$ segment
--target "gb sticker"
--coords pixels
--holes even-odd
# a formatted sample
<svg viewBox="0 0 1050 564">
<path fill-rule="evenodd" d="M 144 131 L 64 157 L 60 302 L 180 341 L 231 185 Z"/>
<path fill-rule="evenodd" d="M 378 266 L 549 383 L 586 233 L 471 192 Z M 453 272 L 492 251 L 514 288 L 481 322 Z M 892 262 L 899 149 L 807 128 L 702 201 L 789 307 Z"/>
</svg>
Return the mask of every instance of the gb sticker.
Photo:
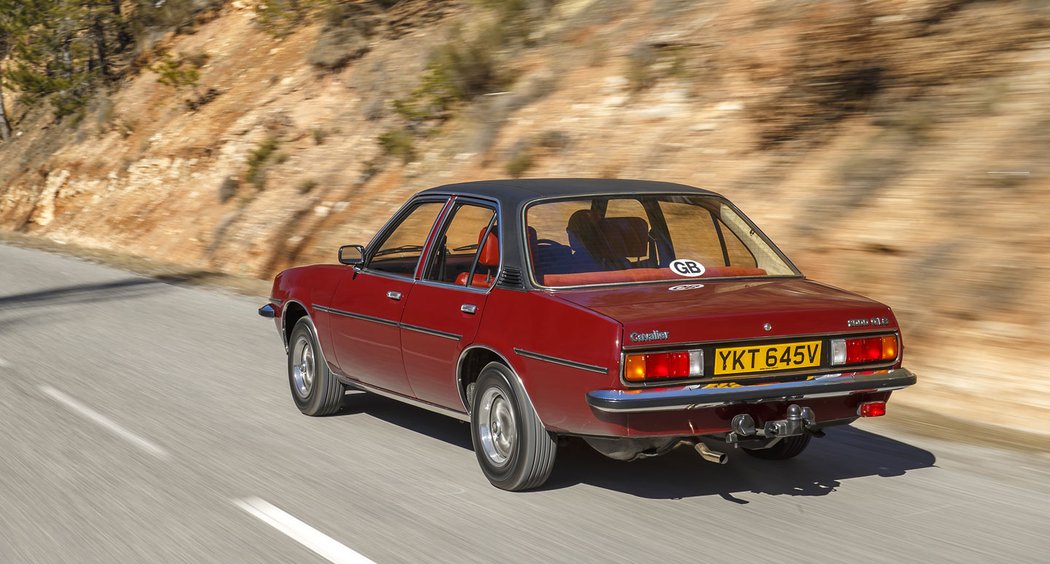
<svg viewBox="0 0 1050 564">
<path fill-rule="evenodd" d="M 671 262 L 670 267 L 675 273 L 685 277 L 699 277 L 703 275 L 706 270 L 704 266 L 698 262 L 690 259 L 678 259 Z"/>
</svg>

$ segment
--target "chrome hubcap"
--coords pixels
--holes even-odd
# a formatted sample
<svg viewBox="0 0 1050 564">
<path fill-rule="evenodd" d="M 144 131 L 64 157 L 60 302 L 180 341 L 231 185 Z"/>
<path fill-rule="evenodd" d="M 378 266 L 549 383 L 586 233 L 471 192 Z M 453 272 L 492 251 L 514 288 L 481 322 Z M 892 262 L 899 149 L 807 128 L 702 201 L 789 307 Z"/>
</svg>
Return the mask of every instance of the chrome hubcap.
<svg viewBox="0 0 1050 564">
<path fill-rule="evenodd" d="M 482 449 L 486 457 L 496 466 L 502 466 L 507 463 L 513 452 L 517 437 L 517 433 L 514 410 L 508 398 L 497 388 L 492 387 L 485 390 L 479 401 L 479 432 Z"/>
<path fill-rule="evenodd" d="M 292 352 L 293 365 L 292 366 L 292 375 L 293 385 L 295 392 L 300 398 L 305 399 L 308 397 L 313 383 L 315 372 L 315 358 L 313 353 L 311 341 L 305 336 L 300 336 L 296 342 Z"/>
</svg>

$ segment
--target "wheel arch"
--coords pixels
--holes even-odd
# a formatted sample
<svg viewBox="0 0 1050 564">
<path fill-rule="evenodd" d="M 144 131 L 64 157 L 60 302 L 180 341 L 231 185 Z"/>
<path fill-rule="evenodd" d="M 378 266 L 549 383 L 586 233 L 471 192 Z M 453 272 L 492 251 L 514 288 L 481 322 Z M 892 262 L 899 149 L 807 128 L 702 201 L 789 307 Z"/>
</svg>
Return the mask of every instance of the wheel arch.
<svg viewBox="0 0 1050 564">
<path fill-rule="evenodd" d="M 289 345 L 289 336 L 295 325 L 302 317 L 310 317 L 307 308 L 301 303 L 295 300 L 289 300 L 284 304 L 281 321 L 282 338 L 287 352 Z"/>
<path fill-rule="evenodd" d="M 476 381 L 482 369 L 491 362 L 498 362 L 506 366 L 512 375 L 511 382 L 522 394 L 528 404 L 540 418 L 518 371 L 504 354 L 500 353 L 490 346 L 482 344 L 474 344 L 466 348 L 461 352 L 457 366 L 456 385 L 464 410 L 469 414 L 471 410 L 467 395 L 468 386 Z"/>
</svg>

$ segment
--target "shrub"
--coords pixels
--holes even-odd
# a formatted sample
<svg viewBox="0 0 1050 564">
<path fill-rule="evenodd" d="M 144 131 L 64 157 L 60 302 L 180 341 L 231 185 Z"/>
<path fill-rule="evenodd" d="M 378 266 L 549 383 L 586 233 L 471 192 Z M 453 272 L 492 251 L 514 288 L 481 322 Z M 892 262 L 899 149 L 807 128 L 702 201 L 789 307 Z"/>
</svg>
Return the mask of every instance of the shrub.
<svg viewBox="0 0 1050 564">
<path fill-rule="evenodd" d="M 506 165 L 506 171 L 512 178 L 518 178 L 522 176 L 535 164 L 533 150 L 531 146 L 527 143 L 519 142 L 511 150 L 511 154 Z"/>
<path fill-rule="evenodd" d="M 319 184 L 316 180 L 312 179 L 308 179 L 303 181 L 298 185 L 297 189 L 300 194 L 306 194 L 310 192 L 316 188 Z"/>
<path fill-rule="evenodd" d="M 201 65 L 195 65 L 189 59 L 181 57 L 175 58 L 169 53 L 163 53 L 158 61 L 148 68 L 158 75 L 158 82 L 176 88 L 187 86 L 194 87 L 198 85 L 200 74 L 199 69 Z"/>
<path fill-rule="evenodd" d="M 326 130 L 320 127 L 315 127 L 311 129 L 311 135 L 315 145 L 319 145 L 323 144 L 328 134 Z"/>
<path fill-rule="evenodd" d="M 234 177 L 226 177 L 220 185 L 218 191 L 218 198 L 221 203 L 225 203 L 231 199 L 237 192 L 240 186 L 240 183 L 238 179 Z"/>
<path fill-rule="evenodd" d="M 246 181 L 252 184 L 259 190 L 263 189 L 265 185 L 265 165 L 278 148 L 279 143 L 275 137 L 268 137 L 249 155 L 248 162 L 248 169 L 245 176 Z"/>
<path fill-rule="evenodd" d="M 411 133 L 403 129 L 398 129 L 385 132 L 379 136 L 378 141 L 380 146 L 385 154 L 401 158 L 405 164 L 415 159 L 414 139 Z"/>
</svg>

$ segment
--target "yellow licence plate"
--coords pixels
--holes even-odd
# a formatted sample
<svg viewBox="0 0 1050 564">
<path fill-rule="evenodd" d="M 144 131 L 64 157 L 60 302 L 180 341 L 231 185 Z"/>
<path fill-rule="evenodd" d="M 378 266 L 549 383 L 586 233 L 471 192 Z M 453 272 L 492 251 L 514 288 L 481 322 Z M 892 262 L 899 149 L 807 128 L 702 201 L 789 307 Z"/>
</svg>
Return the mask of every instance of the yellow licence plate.
<svg viewBox="0 0 1050 564">
<path fill-rule="evenodd" d="M 821 357 L 821 341 L 810 341 L 769 345 L 722 348 L 715 349 L 714 368 L 714 375 L 721 375 L 815 367 L 820 365 Z"/>
</svg>

